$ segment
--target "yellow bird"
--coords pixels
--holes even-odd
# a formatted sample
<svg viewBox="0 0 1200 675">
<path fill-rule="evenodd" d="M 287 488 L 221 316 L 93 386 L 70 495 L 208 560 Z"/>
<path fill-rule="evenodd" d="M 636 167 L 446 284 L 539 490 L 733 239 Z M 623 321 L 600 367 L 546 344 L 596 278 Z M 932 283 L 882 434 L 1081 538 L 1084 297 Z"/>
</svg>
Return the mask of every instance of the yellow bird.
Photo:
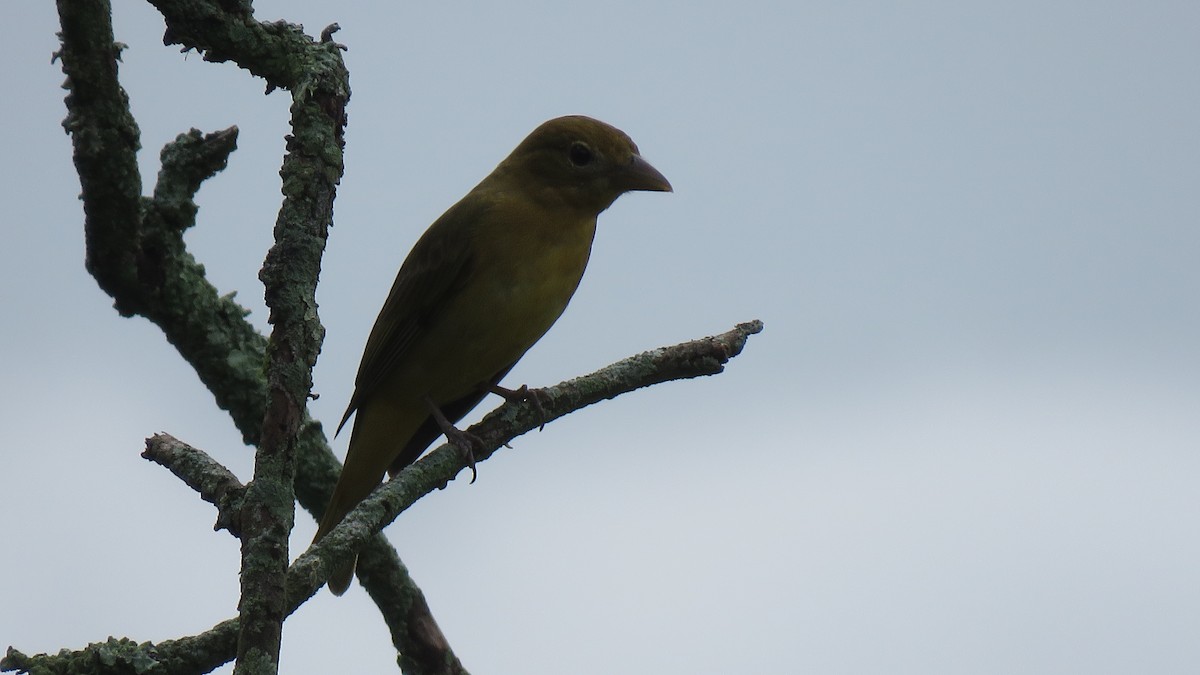
<svg viewBox="0 0 1200 675">
<path fill-rule="evenodd" d="M 313 542 L 320 540 L 383 480 L 385 472 L 393 476 L 412 462 L 442 433 L 453 433 L 451 425 L 472 410 L 561 315 L 578 285 L 587 264 L 599 214 L 627 191 L 672 191 L 667 179 L 640 156 L 637 147 L 623 131 L 584 115 L 552 119 L 537 128 L 479 184 L 428 228 L 404 261 L 369 337 L 356 378 L 356 388 L 337 431 L 357 411 L 344 467 Z M 353 563 L 330 576 L 329 588 L 339 596 L 348 588 L 354 572 Z"/>
</svg>

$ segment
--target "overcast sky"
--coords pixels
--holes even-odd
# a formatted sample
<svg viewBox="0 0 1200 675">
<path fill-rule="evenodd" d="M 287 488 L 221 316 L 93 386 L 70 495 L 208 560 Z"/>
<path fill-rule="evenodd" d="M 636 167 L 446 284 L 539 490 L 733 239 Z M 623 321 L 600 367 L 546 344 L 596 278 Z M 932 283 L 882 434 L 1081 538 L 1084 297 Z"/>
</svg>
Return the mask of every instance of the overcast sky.
<svg viewBox="0 0 1200 675">
<path fill-rule="evenodd" d="M 462 662 L 475 673 L 1194 673 L 1200 657 L 1200 3 L 1181 2 L 647 3 L 391 3 L 257 1 L 257 17 L 302 22 L 311 35 L 338 21 L 352 83 L 346 162 L 318 298 L 328 336 L 316 371 L 314 415 L 332 425 L 345 407 L 366 335 L 411 242 L 545 118 L 584 112 L 626 130 L 677 192 L 628 194 L 602 215 L 589 271 L 568 312 L 505 382 L 549 385 L 643 350 L 722 331 L 740 321 L 761 318 L 767 326 L 721 376 L 655 387 L 580 412 L 518 441 L 481 466 L 475 486 L 461 480 L 422 501 L 387 529 Z M 118 636 L 157 641 L 196 633 L 237 612 L 238 542 L 211 529 L 215 512 L 175 478 L 138 457 L 145 437 L 163 430 L 206 450 L 249 480 L 252 456 L 196 377 L 147 320 L 120 318 L 85 270 L 79 187 L 65 133 L 53 4 L 20 2 L 5 8 L 1 189 L 7 224 L 0 252 L 0 411 L 1 645 L 38 653 Z M 117 2 L 116 39 L 127 44 L 120 73 L 142 130 L 144 180 L 149 191 L 162 145 L 186 129 L 242 129 L 228 169 L 201 188 L 199 222 L 187 241 L 221 292 L 237 291 L 257 327 L 267 328 L 258 269 L 271 240 L 289 99 L 239 70 L 161 45 L 162 21 L 148 4 Z M 357 584 L 343 599 L 322 591 L 286 623 L 282 659 L 285 673 L 394 672 L 394 654 L 375 609 Z M 305 548 L 316 526 L 300 514 L 292 554 Z"/>
</svg>

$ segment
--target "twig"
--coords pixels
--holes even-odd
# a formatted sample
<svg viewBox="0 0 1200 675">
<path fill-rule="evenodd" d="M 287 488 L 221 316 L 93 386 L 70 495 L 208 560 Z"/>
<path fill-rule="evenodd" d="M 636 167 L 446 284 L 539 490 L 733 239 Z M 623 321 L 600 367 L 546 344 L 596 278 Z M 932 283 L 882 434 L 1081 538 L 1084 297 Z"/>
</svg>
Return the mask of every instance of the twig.
<svg viewBox="0 0 1200 675">
<path fill-rule="evenodd" d="M 245 488 L 233 473 L 202 451 L 179 440 L 168 434 L 159 433 L 146 440 L 146 449 L 141 456 L 165 467 L 199 493 L 201 498 L 217 507 L 218 514 L 214 530 L 225 529 L 235 536 L 240 536 L 240 514 Z"/>
</svg>

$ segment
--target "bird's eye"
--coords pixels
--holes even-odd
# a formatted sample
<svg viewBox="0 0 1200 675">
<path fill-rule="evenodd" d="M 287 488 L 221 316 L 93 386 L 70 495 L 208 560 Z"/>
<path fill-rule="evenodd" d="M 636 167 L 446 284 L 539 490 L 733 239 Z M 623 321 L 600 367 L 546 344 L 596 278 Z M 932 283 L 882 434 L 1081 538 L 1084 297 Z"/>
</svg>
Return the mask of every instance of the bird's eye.
<svg viewBox="0 0 1200 675">
<path fill-rule="evenodd" d="M 568 157 L 571 163 L 577 167 L 582 167 L 591 164 L 594 160 L 594 153 L 587 145 L 581 142 L 575 142 L 570 147 L 568 153 Z"/>
</svg>

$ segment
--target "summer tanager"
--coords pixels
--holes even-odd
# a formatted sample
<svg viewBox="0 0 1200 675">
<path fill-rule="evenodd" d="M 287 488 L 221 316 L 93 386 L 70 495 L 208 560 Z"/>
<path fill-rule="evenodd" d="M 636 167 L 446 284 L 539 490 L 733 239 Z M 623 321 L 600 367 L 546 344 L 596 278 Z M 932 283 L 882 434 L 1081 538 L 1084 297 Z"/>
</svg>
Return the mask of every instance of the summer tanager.
<svg viewBox="0 0 1200 675">
<path fill-rule="evenodd" d="M 477 404 L 562 314 L 580 281 L 589 257 L 598 215 L 626 191 L 672 191 L 668 180 L 641 157 L 637 147 L 623 131 L 583 115 L 552 119 L 535 129 L 495 170 L 430 226 L 404 261 L 368 339 L 356 379 L 356 388 L 337 430 L 357 411 L 344 467 L 314 540 L 320 540 L 383 480 L 416 460 L 428 445 Z M 349 587 L 355 566 L 351 564 L 331 574 L 328 586 L 339 596 Z"/>
</svg>

